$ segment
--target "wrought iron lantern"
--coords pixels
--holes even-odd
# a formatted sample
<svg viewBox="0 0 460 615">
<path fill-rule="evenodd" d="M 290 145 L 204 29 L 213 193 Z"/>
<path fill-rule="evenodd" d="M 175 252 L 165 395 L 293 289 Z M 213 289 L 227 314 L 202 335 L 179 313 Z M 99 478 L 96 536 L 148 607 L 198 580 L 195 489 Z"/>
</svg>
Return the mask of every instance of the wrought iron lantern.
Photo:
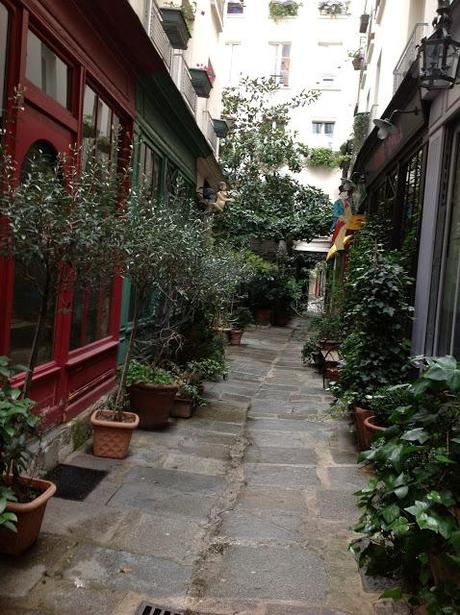
<svg viewBox="0 0 460 615">
<path fill-rule="evenodd" d="M 456 82 L 460 56 L 460 43 L 452 39 L 449 31 L 451 23 L 450 10 L 450 0 L 438 0 L 438 4 L 437 15 L 434 20 L 433 24 L 435 31 L 430 37 L 425 37 L 421 42 L 419 50 L 420 63 L 420 86 L 428 90 L 442 90 L 451 88 Z"/>
</svg>

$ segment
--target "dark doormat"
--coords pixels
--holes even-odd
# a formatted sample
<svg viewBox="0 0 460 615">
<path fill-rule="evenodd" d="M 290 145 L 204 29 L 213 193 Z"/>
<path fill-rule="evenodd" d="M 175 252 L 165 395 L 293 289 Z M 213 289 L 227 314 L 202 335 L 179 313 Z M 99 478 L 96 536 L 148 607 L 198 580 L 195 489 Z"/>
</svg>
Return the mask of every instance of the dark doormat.
<svg viewBox="0 0 460 615">
<path fill-rule="evenodd" d="M 46 478 L 56 484 L 57 488 L 56 497 L 70 500 L 83 501 L 98 485 L 109 472 L 93 469 L 89 469 L 71 465 L 59 464 L 47 474 Z"/>
<path fill-rule="evenodd" d="M 146 602 L 142 602 L 139 606 L 136 612 L 136 615 L 185 615 L 185 611 L 180 611 L 157 606 Z"/>
</svg>

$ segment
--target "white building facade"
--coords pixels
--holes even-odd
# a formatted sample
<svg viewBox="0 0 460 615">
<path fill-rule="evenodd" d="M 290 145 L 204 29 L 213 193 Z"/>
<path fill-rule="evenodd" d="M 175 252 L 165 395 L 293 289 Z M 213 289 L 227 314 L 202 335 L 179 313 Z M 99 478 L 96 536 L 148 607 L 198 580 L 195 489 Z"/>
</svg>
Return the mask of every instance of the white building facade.
<svg viewBox="0 0 460 615">
<path fill-rule="evenodd" d="M 309 0 L 302 3 L 262 0 L 246 0 L 226 3 L 223 37 L 225 50 L 223 59 L 222 78 L 224 87 L 237 85 L 241 77 L 274 76 L 282 87 L 275 95 L 279 101 L 288 99 L 305 89 L 314 89 L 320 92 L 318 102 L 292 111 L 291 128 L 298 132 L 298 139 L 310 148 L 323 147 L 336 151 L 350 138 L 358 84 L 358 72 L 353 69 L 352 56 L 359 46 L 359 19 L 363 6 L 363 0 L 354 0 L 350 2 L 323 2 L 316 0 Z M 303 183 L 318 186 L 335 199 L 342 172 L 339 168 L 311 167 L 307 165 L 298 177 Z M 289 8 L 295 5 L 296 15 L 273 18 L 272 5 Z"/>
</svg>

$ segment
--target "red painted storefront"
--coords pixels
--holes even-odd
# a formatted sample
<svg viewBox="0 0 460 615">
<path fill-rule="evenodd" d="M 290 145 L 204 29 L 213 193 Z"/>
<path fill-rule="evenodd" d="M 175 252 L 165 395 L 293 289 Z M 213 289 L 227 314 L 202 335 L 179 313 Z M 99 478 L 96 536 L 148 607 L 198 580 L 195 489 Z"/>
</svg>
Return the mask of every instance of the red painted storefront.
<svg viewBox="0 0 460 615">
<path fill-rule="evenodd" d="M 85 138 L 94 139 L 95 148 L 102 139 L 101 134 L 112 144 L 115 123 L 119 124 L 124 148 L 130 145 L 135 111 L 135 85 L 137 75 L 161 69 L 161 65 L 134 13 L 127 2 L 113 0 L 0 0 L 0 16 L 3 20 L 3 33 L 7 22 L 7 40 L 0 38 L 0 55 L 6 53 L 3 105 L 2 124 L 12 131 L 7 143 L 20 169 L 30 150 L 38 141 L 56 152 L 67 152 L 70 145 L 81 146 Z M 45 427 L 69 420 L 80 412 L 113 386 L 115 379 L 122 288 L 121 279 L 116 279 L 96 296 L 90 296 L 83 290 L 69 289 L 58 298 L 49 335 L 49 347 L 44 349 L 43 359 L 35 374 L 32 396 L 38 403 Z M 0 355 L 22 356 L 26 349 L 26 340 L 33 318 L 26 312 L 31 290 L 15 271 L 14 263 L 0 258 Z M 16 112 L 12 98 L 18 84 L 24 93 L 24 111 Z M 86 121 L 84 134 L 83 118 L 85 114 Z M 128 41 L 129 49 L 121 41 Z"/>
</svg>

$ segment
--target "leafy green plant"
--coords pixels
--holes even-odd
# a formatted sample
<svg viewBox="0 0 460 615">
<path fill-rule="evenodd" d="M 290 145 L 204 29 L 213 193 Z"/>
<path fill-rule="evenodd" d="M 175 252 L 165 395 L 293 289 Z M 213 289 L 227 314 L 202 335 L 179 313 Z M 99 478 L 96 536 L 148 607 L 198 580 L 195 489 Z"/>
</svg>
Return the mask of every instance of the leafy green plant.
<svg viewBox="0 0 460 615">
<path fill-rule="evenodd" d="M 318 4 L 319 11 L 325 15 L 334 16 L 346 14 L 348 13 L 348 5 L 349 3 L 344 0 L 321 0 Z"/>
<path fill-rule="evenodd" d="M 19 479 L 21 474 L 25 470 L 30 459 L 30 454 L 28 450 L 28 440 L 37 433 L 38 418 L 31 411 L 35 402 L 27 398 L 22 397 L 20 390 L 11 386 L 9 381 L 16 374 L 23 370 L 22 366 L 11 366 L 8 357 L 0 357 L 0 525 L 11 530 L 15 529 L 16 516 L 12 513 L 6 511 L 6 506 L 9 501 L 24 501 L 24 489 Z"/>
<path fill-rule="evenodd" d="M 193 360 L 186 365 L 186 371 L 199 374 L 201 380 L 218 381 L 221 377 L 225 377 L 228 372 L 228 367 L 224 360 L 209 359 Z"/>
<path fill-rule="evenodd" d="M 321 167 L 334 169 L 339 167 L 342 160 L 342 156 L 330 149 L 325 147 L 318 147 L 309 149 L 309 155 L 307 160 L 307 164 L 311 167 Z"/>
<path fill-rule="evenodd" d="M 201 397 L 198 386 L 194 384 L 184 382 L 179 385 L 179 389 L 178 393 L 180 397 L 185 398 L 183 399 L 191 400 L 195 406 L 202 406 L 206 404 L 205 400 Z"/>
<path fill-rule="evenodd" d="M 394 409 L 388 421 L 389 428 L 370 450 L 361 455 L 361 460 L 373 465 L 375 476 L 366 487 L 357 493 L 362 514 L 355 530 L 364 534 L 369 539 L 363 549 L 354 544 L 360 565 L 365 567 L 370 574 L 402 578 L 404 591 L 411 595 L 413 603 L 427 602 L 429 615 L 459 613 L 455 609 L 460 603 L 460 498 L 458 467 L 460 459 L 460 369 L 453 357 L 430 358 L 424 361 L 425 372 L 409 389 L 413 402 Z"/>
<path fill-rule="evenodd" d="M 374 394 L 367 397 L 367 407 L 373 414 L 379 426 L 387 426 L 389 422 L 389 418 L 393 415 L 396 410 L 402 407 L 410 405 L 413 401 L 413 394 L 409 385 L 405 384 L 385 386 L 377 390 Z"/>
<path fill-rule="evenodd" d="M 292 17 L 297 16 L 299 8 L 301 5 L 301 3 L 292 1 L 284 2 L 281 0 L 272 0 L 269 4 L 269 13 L 271 18 L 276 21 L 282 19 L 286 17 Z"/>
<path fill-rule="evenodd" d="M 253 317 L 248 307 L 244 306 L 239 306 L 234 308 L 229 318 L 232 325 L 237 329 L 245 329 L 249 324 L 253 323 Z"/>
<path fill-rule="evenodd" d="M 353 156 L 356 158 L 369 133 L 370 116 L 370 112 L 361 112 L 354 115 L 353 127 L 353 131 L 352 146 Z"/>
<path fill-rule="evenodd" d="M 170 371 L 139 362 L 135 360 L 131 360 L 128 369 L 126 383 L 128 387 L 138 384 L 171 385 L 175 383 L 175 377 Z"/>
</svg>

